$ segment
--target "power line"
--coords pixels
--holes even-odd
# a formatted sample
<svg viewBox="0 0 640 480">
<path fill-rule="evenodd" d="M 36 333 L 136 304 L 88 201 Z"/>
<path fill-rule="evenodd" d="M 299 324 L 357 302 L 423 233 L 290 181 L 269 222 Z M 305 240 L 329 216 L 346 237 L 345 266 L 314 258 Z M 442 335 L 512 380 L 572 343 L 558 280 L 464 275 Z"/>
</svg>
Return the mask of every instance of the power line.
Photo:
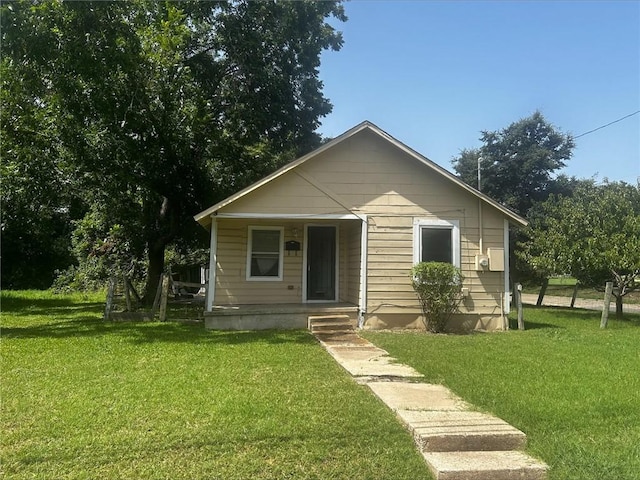
<svg viewBox="0 0 640 480">
<path fill-rule="evenodd" d="M 609 126 L 639 113 L 640 113 L 640 110 L 639 110 L 632 113 L 618 119 L 606 124 L 589 131 L 583 133 L 572 138 L 576 139 L 599 130 Z"/>
</svg>

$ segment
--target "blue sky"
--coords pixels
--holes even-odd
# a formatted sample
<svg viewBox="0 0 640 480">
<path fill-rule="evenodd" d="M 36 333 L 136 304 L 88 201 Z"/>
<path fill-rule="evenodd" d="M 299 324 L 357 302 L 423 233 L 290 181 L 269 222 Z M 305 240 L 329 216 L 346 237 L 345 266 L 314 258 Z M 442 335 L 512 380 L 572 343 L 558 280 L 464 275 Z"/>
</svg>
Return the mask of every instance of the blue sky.
<svg viewBox="0 0 640 480">
<path fill-rule="evenodd" d="M 354 1 L 344 4 L 349 21 L 335 24 L 343 33 L 345 43 L 341 51 L 323 53 L 320 76 L 324 83 L 324 92 L 334 106 L 332 113 L 323 119 L 321 134 L 334 137 L 366 119 L 442 166 L 451 170 L 451 160 L 461 149 L 479 147 L 480 130 L 498 130 L 538 110 L 561 131 L 576 136 L 640 110 L 640 1 L 512 1 Z M 595 176 L 634 183 L 640 178 L 640 113 L 577 139 L 573 157 L 562 173 L 583 178 Z"/>
</svg>

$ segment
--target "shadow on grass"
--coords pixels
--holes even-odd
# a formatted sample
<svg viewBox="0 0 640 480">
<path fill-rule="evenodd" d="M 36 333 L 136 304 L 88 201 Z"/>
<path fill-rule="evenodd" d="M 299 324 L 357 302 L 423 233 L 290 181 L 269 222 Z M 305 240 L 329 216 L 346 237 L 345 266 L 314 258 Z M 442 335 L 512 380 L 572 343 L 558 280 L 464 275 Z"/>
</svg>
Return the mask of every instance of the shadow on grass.
<svg viewBox="0 0 640 480">
<path fill-rule="evenodd" d="M 73 299 L 63 297 L 41 298 L 34 298 L 14 296 L 3 296 L 1 306 L 3 314 L 15 316 L 50 315 L 62 314 L 67 316 L 70 314 L 87 312 L 85 313 L 104 311 L 104 302 L 79 302 Z"/>
<path fill-rule="evenodd" d="M 306 330 L 218 331 L 207 330 L 201 325 L 188 325 L 171 322 L 106 322 L 94 316 L 83 316 L 69 320 L 55 321 L 39 325 L 2 327 L 2 336 L 5 341 L 16 339 L 39 338 L 49 338 L 56 339 L 116 336 L 137 344 L 160 342 L 171 343 L 183 343 L 240 344 L 255 342 L 274 344 L 299 343 L 315 343 L 313 338 Z"/>
<path fill-rule="evenodd" d="M 56 339 L 102 337 L 113 336 L 137 344 L 160 342 L 187 343 L 238 344 L 253 342 L 260 342 L 273 344 L 296 343 L 312 343 L 316 341 L 305 330 L 291 331 L 268 330 L 262 331 L 218 331 L 206 330 L 202 324 L 190 324 L 171 322 L 105 322 L 102 318 L 105 303 L 54 295 L 44 292 L 17 292 L 2 296 L 2 324 L 0 332 L 4 341 L 34 338 L 45 338 Z M 176 304 L 169 307 L 170 312 L 180 318 L 193 316 L 195 306 L 188 304 Z"/>
<path fill-rule="evenodd" d="M 566 327 L 550 323 L 543 323 L 528 321 L 525 316 L 525 330 L 550 329 L 563 329 Z M 509 318 L 509 326 L 510 330 L 518 330 L 518 324 L 517 319 Z"/>
<path fill-rule="evenodd" d="M 74 316 L 80 314 L 87 314 L 100 312 L 101 315 L 104 310 L 104 303 L 84 303 L 83 304 L 71 303 L 65 306 L 61 306 L 60 303 L 55 303 L 51 306 L 32 304 L 28 306 L 14 310 L 5 307 L 4 302 L 2 305 L 3 314 L 8 314 L 15 317 L 42 316 L 65 317 Z"/>
</svg>

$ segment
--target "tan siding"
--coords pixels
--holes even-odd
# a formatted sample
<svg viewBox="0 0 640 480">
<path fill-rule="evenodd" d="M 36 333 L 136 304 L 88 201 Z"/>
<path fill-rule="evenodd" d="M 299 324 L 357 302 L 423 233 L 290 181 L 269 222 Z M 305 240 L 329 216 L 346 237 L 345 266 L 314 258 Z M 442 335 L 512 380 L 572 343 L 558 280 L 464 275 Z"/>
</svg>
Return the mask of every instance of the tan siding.
<svg viewBox="0 0 640 480">
<path fill-rule="evenodd" d="M 220 213 L 248 213 L 271 214 L 306 214 L 349 213 L 345 208 L 292 171 L 266 185 L 220 210 Z"/>
<path fill-rule="evenodd" d="M 372 216 L 372 226 L 369 233 L 368 311 L 383 309 L 388 313 L 392 311 L 404 312 L 408 306 L 419 310 L 419 304 L 410 283 L 409 273 L 413 263 L 413 221 L 419 218 L 433 218 L 430 212 L 423 210 L 419 216 Z M 443 215 L 435 218 L 458 221 L 460 226 L 461 247 L 461 267 L 466 278 L 464 284 L 470 291 L 470 295 L 461 306 L 461 311 L 469 313 L 496 314 L 502 300 L 503 276 L 502 272 L 475 272 L 475 255 L 479 253 L 478 246 L 479 235 L 477 217 L 471 216 L 469 211 L 461 212 L 452 212 L 448 215 Z M 488 215 L 483 233 L 483 243 L 485 248 L 492 246 L 502 246 L 503 237 L 502 218 L 495 215 Z M 477 214 L 477 208 L 473 213 Z"/>
</svg>

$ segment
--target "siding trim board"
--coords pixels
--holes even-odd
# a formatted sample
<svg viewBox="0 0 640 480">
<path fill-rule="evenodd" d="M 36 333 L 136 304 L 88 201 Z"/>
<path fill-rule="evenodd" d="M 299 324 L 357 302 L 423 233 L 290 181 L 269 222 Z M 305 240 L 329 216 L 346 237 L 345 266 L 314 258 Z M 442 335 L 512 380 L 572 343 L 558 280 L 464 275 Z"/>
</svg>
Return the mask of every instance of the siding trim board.
<svg viewBox="0 0 640 480">
<path fill-rule="evenodd" d="M 510 313 L 511 305 L 510 276 L 510 267 L 509 263 L 510 257 L 510 247 L 509 222 L 505 219 L 503 223 L 503 234 L 504 256 L 504 264 L 505 268 L 503 273 L 504 277 L 504 314 L 507 315 Z M 508 329 L 508 322 L 506 326 Z"/>
</svg>

